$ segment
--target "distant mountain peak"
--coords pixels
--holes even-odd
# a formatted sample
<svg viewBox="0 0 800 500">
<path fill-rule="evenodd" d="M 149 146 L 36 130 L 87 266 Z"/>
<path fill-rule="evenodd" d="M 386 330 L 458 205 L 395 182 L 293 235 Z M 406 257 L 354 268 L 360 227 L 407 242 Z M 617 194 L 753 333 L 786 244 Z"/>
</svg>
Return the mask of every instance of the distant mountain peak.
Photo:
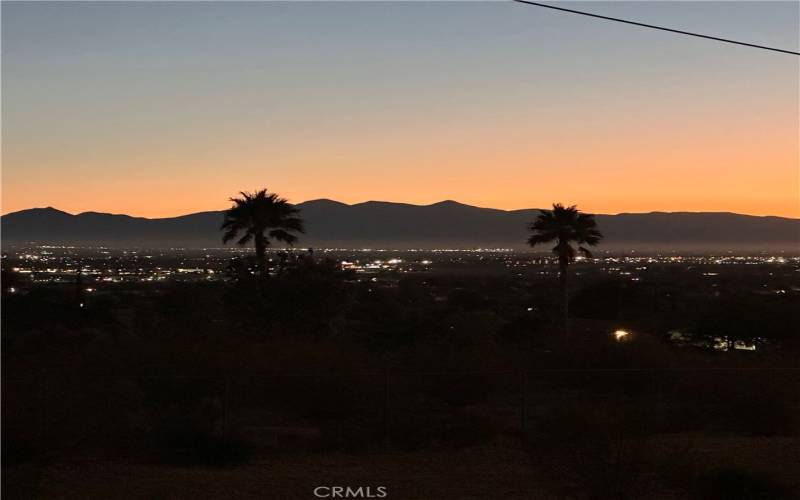
<svg viewBox="0 0 800 500">
<path fill-rule="evenodd" d="M 98 218 L 96 219 L 105 218 L 115 218 L 144 219 L 141 217 L 136 217 L 125 214 L 117 214 L 105 212 L 89 211 L 80 213 L 76 215 L 76 217 L 91 218 Z"/>
<path fill-rule="evenodd" d="M 14 214 L 26 214 L 51 215 L 66 216 L 73 217 L 73 214 L 57 209 L 51 206 L 45 207 L 39 207 L 17 211 L 4 215 L 7 216 Z"/>
<path fill-rule="evenodd" d="M 394 202 L 378 200 L 369 200 L 364 202 L 358 203 L 350 206 L 356 207 L 357 206 L 365 207 L 384 206 L 409 207 L 419 206 L 418 205 L 408 204 L 410 203 Z"/>
<path fill-rule="evenodd" d="M 451 199 L 447 199 L 428 205 L 429 206 L 439 206 L 444 207 L 451 206 L 468 207 L 472 206 Z"/>
<path fill-rule="evenodd" d="M 330 199 L 326 198 L 321 198 L 317 199 L 308 200 L 295 205 L 302 206 L 308 206 L 312 205 L 317 206 L 350 206 L 345 203 Z"/>
<path fill-rule="evenodd" d="M 301 238 L 301 244 L 317 247 L 333 246 L 342 248 L 525 248 L 526 227 L 537 215 L 536 210 L 504 210 L 476 207 L 448 199 L 429 205 L 371 201 L 351 205 L 328 199 L 316 199 L 297 204 L 306 222 L 306 232 Z M 147 218 L 92 212 L 73 215 L 51 207 L 19 211 L 2 216 L 3 244 L 24 242 L 83 244 L 100 244 L 106 246 L 168 247 L 173 246 L 219 246 L 222 211 L 212 211 L 165 218 Z M 726 213 L 651 212 L 638 214 L 596 215 L 601 230 L 606 235 L 601 248 L 650 249 L 662 250 L 679 248 L 756 249 L 776 248 L 795 251 L 800 241 L 800 220 L 776 217 L 759 217 Z"/>
<path fill-rule="evenodd" d="M 105 212 L 91 211 L 86 211 L 78 214 L 76 215 L 79 216 L 86 216 L 84 215 L 93 216 L 104 216 L 115 215 L 110 213 Z"/>
</svg>

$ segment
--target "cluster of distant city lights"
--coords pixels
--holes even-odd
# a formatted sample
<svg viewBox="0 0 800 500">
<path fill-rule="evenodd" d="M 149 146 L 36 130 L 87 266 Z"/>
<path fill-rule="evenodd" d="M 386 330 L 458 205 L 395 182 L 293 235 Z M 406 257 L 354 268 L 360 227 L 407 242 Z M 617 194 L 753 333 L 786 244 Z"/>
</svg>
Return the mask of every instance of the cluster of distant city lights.
<svg viewBox="0 0 800 500">
<path fill-rule="evenodd" d="M 73 282 L 78 272 L 89 282 L 97 283 L 144 282 L 160 282 L 170 280 L 223 280 L 232 257 L 252 255 L 252 250 L 245 248 L 227 248 L 148 250 L 75 247 L 71 246 L 41 246 L 3 252 L 4 269 L 28 276 L 32 282 Z M 485 249 L 422 249 L 400 250 L 361 248 L 357 249 L 327 248 L 314 250 L 312 255 L 321 255 L 338 263 L 341 268 L 359 273 L 411 273 L 428 272 L 439 267 L 476 263 L 491 263 L 511 269 L 541 266 L 538 275 L 549 275 L 557 273 L 557 259 L 551 255 L 539 253 L 525 253 L 503 248 Z M 768 255 L 667 255 L 604 255 L 588 258 L 581 256 L 576 258 L 576 274 L 580 274 L 585 265 L 594 265 L 595 269 L 633 281 L 640 281 L 639 274 L 648 271 L 651 264 L 681 264 L 701 266 L 779 264 L 800 265 L 800 256 Z M 276 267 L 278 251 L 296 255 L 311 255 L 311 249 L 269 249 L 268 260 Z M 720 272 L 704 269 L 700 275 L 710 278 L 719 276 Z M 389 253 L 387 257 L 375 256 Z"/>
<path fill-rule="evenodd" d="M 25 291 L 26 283 L 80 284 L 84 293 L 95 294 L 106 284 L 178 281 L 218 281 L 227 279 L 226 271 L 233 258 L 254 255 L 249 248 L 170 249 L 162 250 L 95 248 L 63 246 L 37 246 L 2 252 L 3 269 L 21 275 L 13 286 L 5 286 L 4 293 L 17 294 Z M 341 269 L 351 271 L 371 282 L 388 279 L 401 273 L 428 273 L 438 269 L 457 270 L 464 265 L 493 265 L 507 269 L 532 268 L 536 275 L 555 276 L 558 272 L 556 256 L 541 253 L 521 252 L 510 249 L 414 249 L 410 250 L 325 248 L 321 249 L 270 249 L 267 256 L 270 271 L 275 271 L 281 260 L 280 252 L 298 256 L 322 256 L 337 263 Z M 589 268 L 636 282 L 655 265 L 681 264 L 688 269 L 696 268 L 698 275 L 709 279 L 712 287 L 717 286 L 716 279 L 725 273 L 719 266 L 761 265 L 788 266 L 789 271 L 800 272 L 800 255 L 764 255 L 601 255 L 590 258 L 576 257 L 574 271 L 577 276 Z M 699 337 L 685 331 L 671 330 L 668 335 L 670 343 L 718 351 L 749 351 L 759 349 L 770 341 L 760 338 L 744 340 L 724 337 Z M 627 343 L 635 337 L 632 331 L 620 328 L 611 331 L 611 338 L 618 343 Z M 763 289 L 763 293 L 787 294 L 787 288 Z M 516 272 L 516 277 L 525 278 L 524 273 Z M 800 292 L 800 287 L 793 286 L 792 292 Z M 536 309 L 527 306 L 528 313 Z"/>
</svg>

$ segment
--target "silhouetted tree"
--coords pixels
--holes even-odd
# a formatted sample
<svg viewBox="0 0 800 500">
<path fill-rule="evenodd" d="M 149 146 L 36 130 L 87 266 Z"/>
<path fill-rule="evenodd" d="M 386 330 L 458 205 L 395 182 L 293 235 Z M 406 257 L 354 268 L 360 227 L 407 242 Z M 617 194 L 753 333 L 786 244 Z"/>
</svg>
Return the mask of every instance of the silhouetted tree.
<svg viewBox="0 0 800 500">
<path fill-rule="evenodd" d="M 558 256 L 559 264 L 559 276 L 562 299 L 562 317 L 564 333 L 568 333 L 568 265 L 573 262 L 578 252 L 590 258 L 592 253 L 584 245 L 593 246 L 597 245 L 603 237 L 602 233 L 598 230 L 594 215 L 581 213 L 575 205 L 566 207 L 559 203 L 555 203 L 552 210 L 541 210 L 536 220 L 530 224 L 529 229 L 533 234 L 528 238 L 528 245 L 534 246 L 551 242 L 557 242 L 551 251 Z M 577 250 L 572 244 L 578 244 Z"/>
<path fill-rule="evenodd" d="M 271 239 L 283 242 L 291 246 L 299 239 L 294 233 L 301 233 L 305 231 L 302 219 L 298 217 L 299 211 L 285 199 L 280 197 L 275 193 L 269 193 L 265 188 L 253 193 L 241 192 L 240 197 L 229 199 L 234 205 L 225 212 L 225 219 L 221 227 L 224 232 L 223 243 L 227 243 L 237 238 L 237 245 L 244 245 L 253 240 L 255 248 L 257 269 L 262 277 L 266 275 L 266 264 L 265 253 Z"/>
<path fill-rule="evenodd" d="M 80 266 L 76 272 L 75 287 L 75 297 L 76 307 L 83 308 L 85 304 L 85 297 L 83 283 L 82 270 Z"/>
</svg>

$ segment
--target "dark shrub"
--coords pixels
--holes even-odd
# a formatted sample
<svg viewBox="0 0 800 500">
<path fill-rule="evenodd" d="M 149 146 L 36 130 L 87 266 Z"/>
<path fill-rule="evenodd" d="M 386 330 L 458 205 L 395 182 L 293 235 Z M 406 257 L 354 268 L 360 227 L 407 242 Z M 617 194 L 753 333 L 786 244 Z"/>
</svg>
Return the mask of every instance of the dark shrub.
<svg viewBox="0 0 800 500">
<path fill-rule="evenodd" d="M 346 377 L 321 376 L 317 377 L 291 377 L 272 381 L 270 396 L 275 407 L 290 411 L 299 417 L 316 423 L 350 417 L 378 408 L 378 404 L 368 393 L 370 387 L 369 383 L 365 392 L 363 381 L 349 379 Z"/>
<path fill-rule="evenodd" d="M 709 471 L 696 478 L 692 493 L 692 498 L 698 500 L 779 500 L 792 498 L 786 488 L 768 477 L 748 471 L 732 467 L 724 467 Z"/>
<path fill-rule="evenodd" d="M 161 423 L 155 434 L 154 439 L 156 458 L 159 462 L 182 465 L 233 465 L 246 462 L 250 454 L 250 446 L 242 437 L 230 434 L 224 437 L 221 433 L 195 426 L 188 419 L 174 418 Z"/>
<path fill-rule="evenodd" d="M 434 377 L 432 383 L 430 390 L 430 395 L 435 398 L 445 402 L 450 405 L 456 407 L 461 407 L 483 403 L 488 399 L 492 387 L 488 376 L 484 374 L 466 374 L 464 375 Z"/>
<path fill-rule="evenodd" d="M 7 435 L 2 441 L 2 463 L 4 467 L 18 465 L 31 462 L 37 457 L 38 453 L 33 443 L 25 440 L 9 438 Z"/>
<path fill-rule="evenodd" d="M 528 450 L 533 460 L 540 464 L 554 478 L 551 482 L 554 488 L 564 490 L 553 492 L 559 495 L 586 497 L 594 499 L 616 499 L 637 498 L 643 488 L 645 471 L 644 454 L 648 424 L 643 421 L 641 413 L 620 408 L 611 408 L 607 402 L 599 405 L 580 403 L 565 404 L 549 408 L 546 413 L 532 420 L 532 429 L 527 438 Z"/>
<path fill-rule="evenodd" d="M 325 423 L 322 427 L 322 433 L 318 443 L 319 450 L 333 450 L 356 451 L 374 448 L 383 442 L 383 433 L 381 426 L 377 425 L 373 422 L 365 422 L 352 419 L 340 421 L 330 421 Z"/>
<path fill-rule="evenodd" d="M 602 282 L 578 291 L 570 301 L 569 307 L 571 315 L 576 318 L 613 320 L 619 318 L 620 304 L 623 290 L 620 282 L 615 280 Z"/>
<path fill-rule="evenodd" d="M 405 417 L 392 423 L 389 427 L 388 439 L 391 447 L 405 451 L 412 451 L 437 447 L 460 448 L 482 444 L 490 440 L 496 433 L 496 429 L 491 419 L 469 412 L 460 411 L 449 415 L 438 415 L 427 418 L 417 415 Z"/>
<path fill-rule="evenodd" d="M 473 446 L 482 444 L 488 442 L 496 433 L 496 429 L 493 423 L 489 418 L 470 412 L 459 412 L 450 419 L 444 422 L 441 431 L 441 440 L 442 444 L 449 447 L 458 448 Z"/>
<path fill-rule="evenodd" d="M 245 462 L 250 454 L 249 444 L 234 431 L 222 428 L 222 417 L 218 402 L 214 399 L 205 399 L 193 404 L 174 405 L 156 416 L 155 424 L 152 431 L 153 443 L 157 460 L 168 463 L 190 465 L 230 465 Z"/>
</svg>

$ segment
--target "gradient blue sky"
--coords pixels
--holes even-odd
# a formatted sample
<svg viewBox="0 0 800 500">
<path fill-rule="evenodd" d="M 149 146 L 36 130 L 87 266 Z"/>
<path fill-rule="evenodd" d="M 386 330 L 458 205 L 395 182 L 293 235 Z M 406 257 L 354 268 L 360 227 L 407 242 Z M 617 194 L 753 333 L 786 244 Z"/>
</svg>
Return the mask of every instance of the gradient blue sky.
<svg viewBox="0 0 800 500">
<path fill-rule="evenodd" d="M 47 204 L 73 212 L 96 210 L 147 216 L 166 216 L 225 207 L 227 196 L 266 185 L 296 201 L 325 197 L 351 203 L 373 199 L 425 203 L 447 199 L 500 208 L 534 207 L 560 201 L 601 213 L 660 210 L 706 210 L 800 216 L 800 138 L 798 87 L 799 57 L 649 30 L 507 2 L 310 2 L 304 3 L 2 2 L 3 213 Z M 799 11 L 797 2 L 568 2 L 567 7 L 798 51 Z"/>
</svg>

